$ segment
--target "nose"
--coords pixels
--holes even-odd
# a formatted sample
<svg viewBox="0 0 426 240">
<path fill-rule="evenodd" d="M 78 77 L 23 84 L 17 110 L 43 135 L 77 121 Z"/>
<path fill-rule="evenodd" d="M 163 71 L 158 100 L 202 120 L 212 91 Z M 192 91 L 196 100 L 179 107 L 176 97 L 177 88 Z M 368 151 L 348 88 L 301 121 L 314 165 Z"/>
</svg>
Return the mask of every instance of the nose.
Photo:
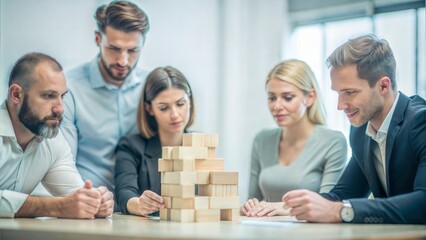
<svg viewBox="0 0 426 240">
<path fill-rule="evenodd" d="M 178 111 L 176 107 L 171 107 L 170 115 L 171 119 L 176 119 L 178 116 Z"/>
<path fill-rule="evenodd" d="M 64 110 L 63 105 L 63 99 L 61 98 L 59 98 L 55 103 L 52 109 L 52 112 L 56 114 L 62 114 Z"/>
<path fill-rule="evenodd" d="M 272 109 L 276 111 L 281 109 L 282 108 L 282 104 L 280 100 L 281 99 L 277 99 L 277 100 L 273 102 Z"/>
<path fill-rule="evenodd" d="M 128 55 L 127 51 L 121 51 L 118 57 L 117 62 L 118 65 L 123 67 L 128 65 L 129 59 L 129 53 Z"/>
<path fill-rule="evenodd" d="M 340 95 L 339 94 L 337 108 L 339 110 L 343 110 L 347 109 L 347 105 L 342 96 Z"/>
</svg>

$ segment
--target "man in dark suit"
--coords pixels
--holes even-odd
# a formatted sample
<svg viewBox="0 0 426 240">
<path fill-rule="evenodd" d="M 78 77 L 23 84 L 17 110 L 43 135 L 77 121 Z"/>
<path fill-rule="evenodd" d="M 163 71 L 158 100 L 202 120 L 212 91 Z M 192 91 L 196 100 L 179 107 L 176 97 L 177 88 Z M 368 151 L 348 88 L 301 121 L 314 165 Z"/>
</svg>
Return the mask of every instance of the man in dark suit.
<svg viewBox="0 0 426 240">
<path fill-rule="evenodd" d="M 327 60 L 331 70 L 332 89 L 338 93 L 338 109 L 344 111 L 351 123 L 350 144 L 352 148 L 352 156 L 337 185 L 328 193 L 322 195 L 306 190 L 298 190 L 292 191 L 283 196 L 284 208 L 290 209 L 290 214 L 298 218 L 313 222 L 388 223 L 426 224 L 426 103 L 424 99 L 418 96 L 408 97 L 397 91 L 395 76 L 396 65 L 393 53 L 387 41 L 372 35 L 368 35 L 352 39 L 342 45 L 333 52 Z M 374 200 L 367 199 L 370 193 L 374 195 Z"/>
</svg>

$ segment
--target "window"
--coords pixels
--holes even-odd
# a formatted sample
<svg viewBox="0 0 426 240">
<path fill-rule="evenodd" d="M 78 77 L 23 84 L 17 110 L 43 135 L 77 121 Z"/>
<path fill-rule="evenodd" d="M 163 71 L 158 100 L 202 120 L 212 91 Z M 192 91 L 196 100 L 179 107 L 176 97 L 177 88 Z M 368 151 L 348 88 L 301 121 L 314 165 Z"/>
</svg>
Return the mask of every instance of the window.
<svg viewBox="0 0 426 240">
<path fill-rule="evenodd" d="M 391 44 L 397 63 L 397 76 L 398 89 L 407 95 L 420 94 L 422 98 L 426 96 L 426 73 L 425 24 L 425 13 L 424 2 L 419 1 L 414 4 L 400 4 L 396 6 L 377 8 L 373 6 L 364 6 L 366 12 L 372 11 L 376 14 L 357 14 L 348 14 L 348 19 L 340 15 L 338 20 L 317 13 L 318 9 L 315 16 L 308 17 L 305 13 L 306 21 L 299 17 L 294 21 L 288 50 L 284 52 L 283 59 L 294 58 L 301 59 L 310 65 L 318 80 L 322 97 L 324 101 L 327 113 L 327 122 L 329 127 L 342 131 L 348 138 L 350 125 L 343 113 L 337 110 L 337 94 L 331 91 L 331 84 L 329 76 L 329 70 L 326 65 L 326 59 L 334 49 L 349 39 L 365 34 L 374 33 L 380 38 L 385 38 Z M 296 16 L 296 12 L 292 13 L 290 4 L 290 17 Z M 323 1 L 319 1 L 313 4 L 320 4 Z M 326 6 L 330 13 L 330 6 Z M 313 12 L 311 9 L 304 12 Z"/>
</svg>

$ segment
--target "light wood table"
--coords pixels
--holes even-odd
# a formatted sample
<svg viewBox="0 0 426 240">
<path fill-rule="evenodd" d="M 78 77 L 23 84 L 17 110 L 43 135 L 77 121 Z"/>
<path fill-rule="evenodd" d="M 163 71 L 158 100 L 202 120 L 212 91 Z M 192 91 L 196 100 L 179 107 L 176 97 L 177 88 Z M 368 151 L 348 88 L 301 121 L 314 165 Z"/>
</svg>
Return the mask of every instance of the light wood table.
<svg viewBox="0 0 426 240">
<path fill-rule="evenodd" d="M 116 239 L 241 239 L 384 239 L 426 239 L 426 225 L 377 225 L 355 224 L 320 224 L 292 222 L 293 218 L 285 217 L 259 218 L 257 219 L 241 217 L 240 221 L 228 222 L 224 221 L 220 222 L 184 223 L 161 221 L 156 218 L 147 218 L 132 216 L 126 216 L 116 213 L 110 219 L 81 220 L 59 219 L 44 218 L 38 219 L 0 219 L 0 240 L 10 240 L 28 239 L 35 240 L 62 239 L 66 240 L 76 239 L 80 240 L 89 239 L 99 240 Z M 269 222 L 264 224 L 265 219 Z"/>
</svg>

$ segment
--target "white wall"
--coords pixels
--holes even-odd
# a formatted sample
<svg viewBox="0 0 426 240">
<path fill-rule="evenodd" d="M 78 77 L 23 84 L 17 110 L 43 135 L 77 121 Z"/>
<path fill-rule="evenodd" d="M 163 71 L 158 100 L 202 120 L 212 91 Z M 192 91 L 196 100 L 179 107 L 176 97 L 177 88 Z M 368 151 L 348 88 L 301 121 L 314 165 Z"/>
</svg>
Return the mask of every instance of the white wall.
<svg viewBox="0 0 426 240">
<path fill-rule="evenodd" d="M 262 128 L 274 125 L 266 106 L 267 102 L 264 90 L 264 81 L 269 70 L 280 60 L 283 38 L 287 30 L 285 26 L 286 6 L 284 0 L 266 0 L 262 1 L 250 0 L 139 0 L 135 2 L 149 15 L 151 28 L 142 53 L 140 65 L 149 71 L 158 66 L 170 65 L 178 68 L 187 76 L 193 88 L 197 110 L 196 122 L 192 130 L 219 133 L 220 138 L 219 157 L 225 157 L 225 169 L 240 171 L 239 193 L 243 202 L 247 196 L 251 146 L 254 135 Z M 6 95 L 7 76 L 13 63 L 22 55 L 31 51 L 40 51 L 51 55 L 59 60 L 66 70 L 92 58 L 98 53 L 94 42 L 95 23 L 92 16 L 97 6 L 109 2 L 101 0 L 96 1 L 78 0 L 69 1 L 47 0 L 30 1 L 24 0 L 0 0 L 0 100 L 4 99 Z"/>
</svg>

